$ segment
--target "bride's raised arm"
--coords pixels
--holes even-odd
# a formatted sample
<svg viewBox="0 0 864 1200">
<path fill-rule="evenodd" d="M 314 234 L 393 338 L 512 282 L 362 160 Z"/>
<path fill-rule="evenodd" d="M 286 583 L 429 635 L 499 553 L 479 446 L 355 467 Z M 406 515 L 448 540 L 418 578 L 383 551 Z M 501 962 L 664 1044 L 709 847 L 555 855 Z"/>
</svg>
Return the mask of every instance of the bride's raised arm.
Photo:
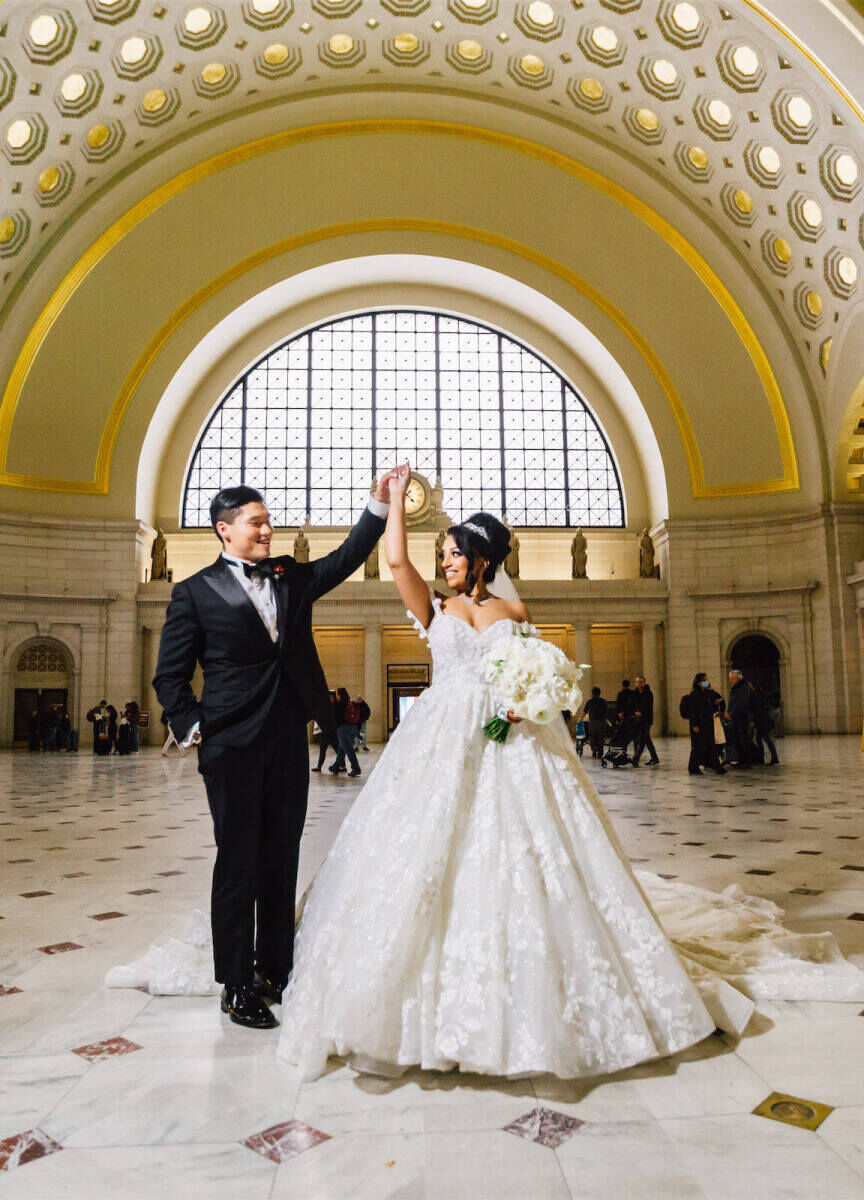
<svg viewBox="0 0 864 1200">
<path fill-rule="evenodd" d="M 411 562 L 408 556 L 405 514 L 405 496 L 410 477 L 410 466 L 406 463 L 399 467 L 395 476 L 389 483 L 390 507 L 384 537 L 385 556 L 403 603 L 425 628 L 431 623 L 433 610 L 428 586 L 417 569 Z"/>
</svg>

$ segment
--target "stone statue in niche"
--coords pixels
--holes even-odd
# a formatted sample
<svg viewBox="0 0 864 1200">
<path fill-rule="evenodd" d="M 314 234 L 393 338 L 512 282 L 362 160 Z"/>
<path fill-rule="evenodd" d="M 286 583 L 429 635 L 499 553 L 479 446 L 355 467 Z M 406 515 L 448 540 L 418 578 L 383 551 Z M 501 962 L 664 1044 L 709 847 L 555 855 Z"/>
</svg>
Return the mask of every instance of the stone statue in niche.
<svg viewBox="0 0 864 1200">
<path fill-rule="evenodd" d="M 151 570 L 150 577 L 151 581 L 168 581 L 167 552 L 167 543 L 163 530 L 159 529 L 151 547 Z"/>
<path fill-rule="evenodd" d="M 298 532 L 294 540 L 293 549 L 293 555 L 297 563 L 308 563 L 310 559 L 310 547 L 309 542 L 302 528 Z"/>
<path fill-rule="evenodd" d="M 443 546 L 447 536 L 446 529 L 440 529 L 436 537 L 435 546 L 435 579 L 445 580 L 442 557 L 443 555 Z"/>
<path fill-rule="evenodd" d="M 640 578 L 652 578 L 657 577 L 658 573 L 655 567 L 655 555 L 653 542 L 646 528 L 642 530 L 639 536 L 639 550 Z"/>
<path fill-rule="evenodd" d="M 508 576 L 513 579 L 519 579 L 520 575 L 520 540 L 514 530 L 507 523 L 505 514 L 504 521 L 510 533 L 510 550 L 504 562 L 504 568 Z"/>
<path fill-rule="evenodd" d="M 571 578 L 576 579 L 587 578 L 587 541 L 580 527 L 571 542 Z"/>
<path fill-rule="evenodd" d="M 380 578 L 379 557 L 379 546 L 377 543 L 366 560 L 364 566 L 364 580 L 377 580 Z"/>
</svg>

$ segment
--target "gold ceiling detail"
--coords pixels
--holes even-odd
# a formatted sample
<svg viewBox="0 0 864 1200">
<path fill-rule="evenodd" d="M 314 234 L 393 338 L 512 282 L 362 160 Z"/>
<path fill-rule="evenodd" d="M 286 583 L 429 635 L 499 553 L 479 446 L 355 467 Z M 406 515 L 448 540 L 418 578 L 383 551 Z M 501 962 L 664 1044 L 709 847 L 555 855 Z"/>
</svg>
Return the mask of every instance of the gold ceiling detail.
<svg viewBox="0 0 864 1200">
<path fill-rule="evenodd" d="M 144 7 L 136 0 L 91 0 L 74 4 L 34 3 L 17 31 L 6 33 L 0 58 L 0 110 L 14 98 L 13 117 L 0 127 L 0 144 L 17 204 L 35 218 L 32 234 L 4 256 L 0 276 L 11 299 L 60 227 L 95 192 L 180 132 L 249 104 L 327 88 L 336 71 L 357 88 L 417 78 L 425 88 L 458 86 L 466 97 L 492 86 L 500 99 L 516 96 L 519 103 L 572 123 L 627 153 L 699 202 L 703 219 L 720 224 L 758 274 L 767 262 L 758 245 L 763 231 L 785 221 L 789 244 L 821 242 L 819 256 L 795 255 L 796 280 L 816 287 L 829 253 L 854 259 L 861 249 L 855 216 L 848 220 L 842 207 L 859 202 L 864 164 L 863 109 L 820 60 L 757 0 L 654 0 L 651 10 L 638 0 L 517 0 L 442 0 L 433 8 L 428 0 L 173 0 Z M 79 167 L 81 154 L 93 170 L 72 172 L 47 211 L 39 181 L 57 147 L 71 144 L 70 165 Z M 730 198 L 755 183 L 747 214 Z M 816 366 L 816 351 L 798 328 L 798 348 Z M 79 118 L 91 112 L 91 130 L 110 131 L 95 145 Z M 832 288 L 835 318 L 843 319 L 845 299 Z M 776 302 L 793 321 L 797 316 L 787 294 Z M 797 203 L 798 187 L 805 188 L 810 204 Z M 201 50 L 218 44 L 209 63 Z M 706 156 L 704 166 L 693 160 L 696 148 Z M 646 126 L 644 114 L 653 112 L 657 124 Z M 755 239 L 742 226 L 755 225 Z"/>
<path fill-rule="evenodd" d="M 0 405 L 0 485 L 38 490 L 107 495 L 113 450 L 127 407 L 153 361 L 178 324 L 210 296 L 260 263 L 301 246 L 357 233 L 403 229 L 436 232 L 497 246 L 533 262 L 577 288 L 620 327 L 648 364 L 666 396 L 679 427 L 689 467 L 693 494 L 697 498 L 769 494 L 799 489 L 797 459 L 789 421 L 781 393 L 765 353 L 733 296 L 683 235 L 647 204 L 612 180 L 548 147 L 500 132 L 442 122 L 391 119 L 347 122 L 284 131 L 222 153 L 184 172 L 143 199 L 105 231 L 67 274 L 31 329 L 13 369 Z M 154 337 L 119 394 L 102 434 L 92 481 L 45 479 L 7 472 L 6 466 L 14 414 L 33 362 L 54 322 L 91 271 L 125 236 L 165 204 L 200 181 L 240 163 L 312 139 L 358 136 L 366 133 L 449 137 L 491 145 L 527 156 L 572 176 L 615 201 L 657 234 L 683 259 L 719 304 L 748 353 L 760 379 L 774 421 L 783 470 L 779 478 L 734 484 L 711 484 L 706 481 L 700 451 L 685 408 L 669 374 L 646 339 L 601 293 L 555 260 L 496 233 L 431 221 L 396 219 L 350 223 L 297 236 L 252 255 L 194 297 Z"/>
</svg>

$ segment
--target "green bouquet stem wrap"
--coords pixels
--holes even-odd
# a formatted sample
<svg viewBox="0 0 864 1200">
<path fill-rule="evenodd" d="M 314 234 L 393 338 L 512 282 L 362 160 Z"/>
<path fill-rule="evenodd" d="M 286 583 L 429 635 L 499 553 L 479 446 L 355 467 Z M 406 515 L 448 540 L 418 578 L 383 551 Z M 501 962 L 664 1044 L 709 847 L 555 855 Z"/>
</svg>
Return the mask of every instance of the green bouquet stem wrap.
<svg viewBox="0 0 864 1200">
<path fill-rule="evenodd" d="M 501 716 L 496 715 L 484 725 L 483 730 L 487 737 L 496 742 L 503 744 L 507 739 L 510 729 L 510 722 Z"/>
</svg>

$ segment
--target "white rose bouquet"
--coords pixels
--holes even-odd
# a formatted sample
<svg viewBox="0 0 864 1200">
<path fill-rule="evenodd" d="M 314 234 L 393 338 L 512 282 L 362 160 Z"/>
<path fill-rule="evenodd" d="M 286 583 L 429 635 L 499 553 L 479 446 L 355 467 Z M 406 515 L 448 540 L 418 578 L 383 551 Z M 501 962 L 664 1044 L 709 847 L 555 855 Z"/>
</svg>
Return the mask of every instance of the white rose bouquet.
<svg viewBox="0 0 864 1200">
<path fill-rule="evenodd" d="M 485 680 L 499 691 L 505 701 L 502 708 L 484 727 L 484 731 L 492 740 L 502 743 L 506 741 L 511 726 L 505 715 L 511 710 L 514 716 L 540 724 L 550 723 L 562 710 L 578 711 L 582 698 L 578 683 L 586 664 L 578 667 L 557 647 L 526 631 L 502 636 L 491 647 L 482 664 Z"/>
</svg>

